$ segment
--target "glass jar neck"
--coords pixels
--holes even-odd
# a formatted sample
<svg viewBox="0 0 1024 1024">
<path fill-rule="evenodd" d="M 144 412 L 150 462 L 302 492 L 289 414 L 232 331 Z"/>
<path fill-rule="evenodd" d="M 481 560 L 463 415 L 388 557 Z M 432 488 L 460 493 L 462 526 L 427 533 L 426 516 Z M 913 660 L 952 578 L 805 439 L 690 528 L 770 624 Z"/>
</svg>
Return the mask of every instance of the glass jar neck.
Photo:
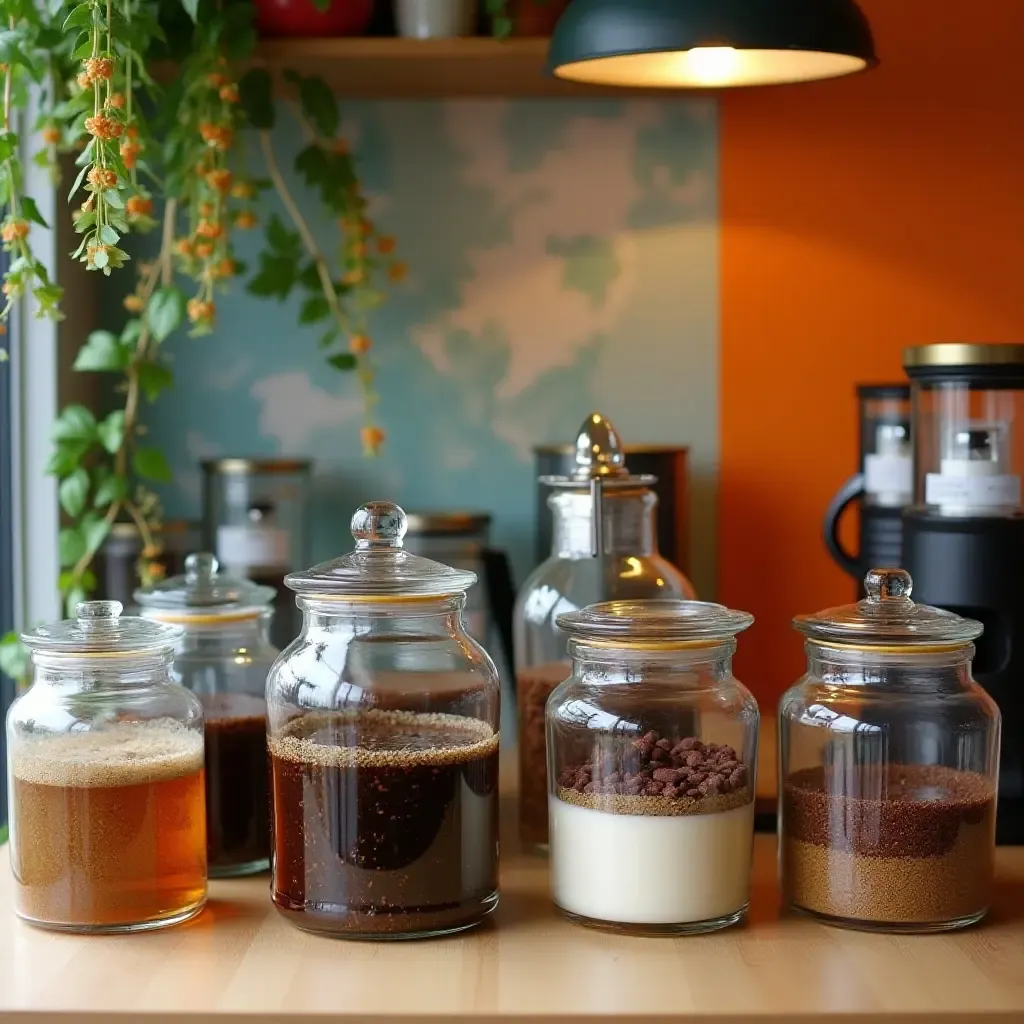
<svg viewBox="0 0 1024 1024">
<path fill-rule="evenodd" d="M 732 678 L 732 659 L 736 649 L 735 638 L 708 646 L 676 647 L 603 647 L 582 640 L 570 639 L 568 649 L 577 679 L 588 684 L 663 683 L 682 689 L 709 689 Z"/>
<path fill-rule="evenodd" d="M 608 488 L 603 492 L 603 555 L 648 556 L 657 554 L 656 522 L 654 512 L 658 497 L 652 491 L 642 488 L 623 490 Z M 553 556 L 567 559 L 592 558 L 592 518 L 593 502 L 588 491 L 554 491 L 547 501 L 553 513 Z"/>
<path fill-rule="evenodd" d="M 329 631 L 336 632 L 348 629 L 354 633 L 383 635 L 414 634 L 421 637 L 442 636 L 465 631 L 462 616 L 466 600 L 465 593 L 440 597 L 417 599 L 405 598 L 366 600 L 327 599 L 304 596 L 297 597 L 297 603 L 303 614 L 303 633 Z"/>
<path fill-rule="evenodd" d="M 893 649 L 832 647 L 807 640 L 805 646 L 808 662 L 808 675 L 825 684 L 838 687 L 879 687 L 888 690 L 905 690 L 909 691 L 962 689 L 972 684 L 971 663 L 975 649 L 973 644 L 930 652 L 926 648 L 893 654 Z"/>
<path fill-rule="evenodd" d="M 170 683 L 169 670 L 173 657 L 171 653 L 86 656 L 55 655 L 36 651 L 32 656 L 32 685 L 41 684 L 63 690 L 74 690 L 84 687 L 124 688 L 128 689 Z"/>
</svg>

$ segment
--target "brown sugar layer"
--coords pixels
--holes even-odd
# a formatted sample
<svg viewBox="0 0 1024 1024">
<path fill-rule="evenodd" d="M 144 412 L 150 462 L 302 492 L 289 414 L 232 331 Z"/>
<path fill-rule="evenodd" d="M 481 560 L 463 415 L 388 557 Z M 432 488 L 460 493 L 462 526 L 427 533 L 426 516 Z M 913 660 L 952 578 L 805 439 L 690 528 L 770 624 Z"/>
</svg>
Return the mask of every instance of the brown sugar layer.
<svg viewBox="0 0 1024 1024">
<path fill-rule="evenodd" d="M 787 899 L 799 907 L 826 916 L 880 924 L 931 924 L 960 921 L 983 913 L 989 906 L 992 875 L 991 832 L 980 824 L 965 826 L 953 847 L 941 856 L 915 857 L 867 857 L 787 838 L 783 845 L 783 869 Z"/>
<path fill-rule="evenodd" d="M 435 713 L 424 714 L 409 712 L 368 709 L 352 712 L 314 712 L 287 724 L 280 735 L 269 739 L 270 753 L 278 759 L 330 767 L 402 767 L 455 764 L 472 761 L 495 752 L 498 746 L 498 735 L 488 723 L 463 716 Z"/>
<path fill-rule="evenodd" d="M 43 735 L 22 738 L 13 745 L 10 757 L 12 774 L 23 782 L 62 787 L 112 787 L 137 785 L 180 777 L 200 770 L 203 765 L 203 736 L 169 718 L 138 722 L 121 722 L 88 731 Z"/>
<path fill-rule="evenodd" d="M 935 766 L 887 765 L 844 772 L 820 767 L 794 772 L 783 785 L 783 830 L 788 839 L 845 853 L 882 858 L 919 858 L 943 856 L 952 850 L 964 828 L 978 828 L 990 834 L 994 820 L 994 790 L 990 781 L 980 774 Z"/>
<path fill-rule="evenodd" d="M 652 796 L 617 794 L 587 794 L 562 787 L 558 791 L 558 798 L 567 803 L 603 812 L 624 815 L 667 816 L 707 815 L 732 810 L 750 803 L 752 796 L 749 788 L 724 794 L 701 798 Z"/>
</svg>

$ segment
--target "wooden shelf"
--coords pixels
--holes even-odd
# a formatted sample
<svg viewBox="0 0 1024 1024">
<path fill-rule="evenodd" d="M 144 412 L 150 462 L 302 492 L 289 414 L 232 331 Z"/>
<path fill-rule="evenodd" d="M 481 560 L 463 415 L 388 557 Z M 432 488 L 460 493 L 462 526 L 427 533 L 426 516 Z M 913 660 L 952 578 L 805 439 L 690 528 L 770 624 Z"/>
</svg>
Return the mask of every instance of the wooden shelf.
<svg viewBox="0 0 1024 1024">
<path fill-rule="evenodd" d="M 341 97 L 362 98 L 528 97 L 621 96 L 627 91 L 581 86 L 556 80 L 546 73 L 547 38 L 496 39 L 484 37 L 421 40 L 383 37 L 267 40 L 260 42 L 252 63 L 276 70 L 289 68 L 323 77 Z"/>
</svg>

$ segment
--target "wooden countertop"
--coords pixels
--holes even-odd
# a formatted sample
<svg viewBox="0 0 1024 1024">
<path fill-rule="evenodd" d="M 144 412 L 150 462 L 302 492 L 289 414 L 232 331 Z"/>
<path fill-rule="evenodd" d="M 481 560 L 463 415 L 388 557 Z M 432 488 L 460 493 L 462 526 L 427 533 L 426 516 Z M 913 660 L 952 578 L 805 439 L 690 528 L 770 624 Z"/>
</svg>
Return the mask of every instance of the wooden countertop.
<svg viewBox="0 0 1024 1024">
<path fill-rule="evenodd" d="M 267 877 L 212 883 L 209 908 L 194 922 L 167 931 L 117 937 L 81 937 L 40 931 L 16 920 L 11 909 L 12 881 L 5 850 L 0 855 L 0 1021 L 111 1023 L 111 1013 L 141 1024 L 176 1020 L 307 1024 L 329 1020 L 370 1022 L 449 1021 L 567 1021 L 609 1017 L 648 1024 L 679 1017 L 719 1024 L 755 1021 L 900 1021 L 921 1013 L 929 1023 L 1024 1021 L 1024 848 L 999 850 L 996 907 L 985 924 L 961 933 L 920 937 L 893 937 L 830 929 L 801 918 L 779 915 L 773 835 L 756 837 L 752 909 L 747 925 L 700 938 L 655 939 L 631 938 L 579 928 L 558 917 L 547 898 L 547 861 L 510 852 L 503 861 L 501 906 L 489 923 L 476 931 L 441 940 L 398 943 L 347 942 L 306 935 L 283 921 L 269 903 Z"/>
</svg>

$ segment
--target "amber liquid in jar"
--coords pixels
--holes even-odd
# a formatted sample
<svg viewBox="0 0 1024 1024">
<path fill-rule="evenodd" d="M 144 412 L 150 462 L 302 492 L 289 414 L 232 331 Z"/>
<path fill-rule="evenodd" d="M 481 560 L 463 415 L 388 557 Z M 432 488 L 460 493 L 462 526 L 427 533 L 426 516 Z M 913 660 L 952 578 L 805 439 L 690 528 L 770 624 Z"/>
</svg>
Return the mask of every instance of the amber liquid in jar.
<svg viewBox="0 0 1024 1024">
<path fill-rule="evenodd" d="M 547 700 L 554 688 L 573 674 L 570 662 L 557 662 L 525 669 L 517 674 L 517 689 L 519 728 L 519 792 L 520 836 L 525 849 L 545 850 L 548 843 L 548 792 L 546 751 L 545 708 Z"/>
<path fill-rule="evenodd" d="M 203 908 L 207 886 L 203 748 L 201 736 L 172 722 L 121 723 L 103 731 L 71 733 L 24 741 L 11 752 L 11 846 L 17 914 L 34 923 L 67 930 L 108 931 L 144 929 L 187 919 Z"/>
<path fill-rule="evenodd" d="M 205 763 L 208 862 L 211 877 L 226 877 L 264 870 L 269 867 L 270 849 L 269 772 L 266 733 L 266 701 L 261 697 L 244 694 L 201 695 L 200 699 L 204 710 L 206 750 Z"/>
<path fill-rule="evenodd" d="M 356 712 L 314 712 L 296 720 L 270 741 L 274 818 L 274 871 L 271 896 L 278 910 L 300 927 L 319 932 L 382 938 L 445 933 L 474 925 L 497 906 L 497 806 L 498 736 L 486 722 L 455 715 L 368 710 Z"/>
</svg>

